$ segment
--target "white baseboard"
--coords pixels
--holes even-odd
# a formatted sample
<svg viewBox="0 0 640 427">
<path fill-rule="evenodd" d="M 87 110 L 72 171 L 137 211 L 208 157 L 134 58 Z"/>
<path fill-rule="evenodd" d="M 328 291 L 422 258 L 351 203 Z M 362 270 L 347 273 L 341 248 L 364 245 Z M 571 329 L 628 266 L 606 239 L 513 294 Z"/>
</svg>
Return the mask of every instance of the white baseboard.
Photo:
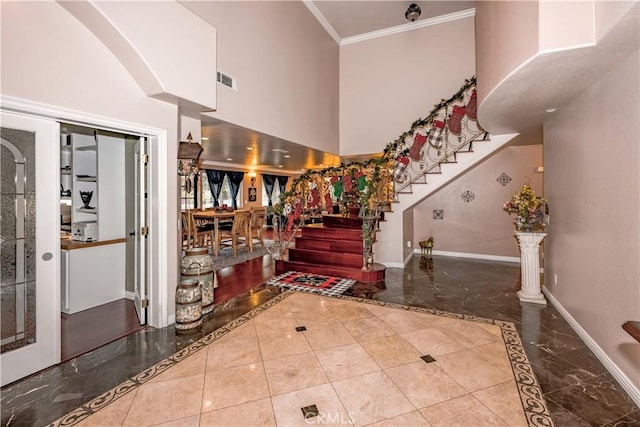
<svg viewBox="0 0 640 427">
<path fill-rule="evenodd" d="M 469 258 L 485 260 L 500 261 L 516 263 L 520 264 L 520 257 L 516 257 L 493 255 L 481 254 L 467 253 L 461 252 L 443 251 L 433 250 L 433 255 L 452 257 Z M 414 253 L 421 254 L 421 249 L 414 249 Z"/>
<path fill-rule="evenodd" d="M 168 318 L 168 325 L 174 324 L 175 322 L 175 315 L 169 315 Z"/>
<path fill-rule="evenodd" d="M 390 268 L 401 268 L 401 269 L 405 267 L 405 264 L 403 263 L 389 262 L 387 263 L 382 263 L 385 267 Z"/>
<path fill-rule="evenodd" d="M 542 291 L 551 304 L 553 305 L 572 328 L 581 338 L 587 346 L 602 363 L 609 372 L 620 384 L 637 406 L 640 406 L 640 389 L 634 385 L 626 375 L 609 357 L 602 349 L 560 303 L 547 288 L 543 286 Z"/>
<path fill-rule="evenodd" d="M 125 291 L 125 298 L 131 300 L 135 300 L 135 293 L 130 291 Z"/>
</svg>

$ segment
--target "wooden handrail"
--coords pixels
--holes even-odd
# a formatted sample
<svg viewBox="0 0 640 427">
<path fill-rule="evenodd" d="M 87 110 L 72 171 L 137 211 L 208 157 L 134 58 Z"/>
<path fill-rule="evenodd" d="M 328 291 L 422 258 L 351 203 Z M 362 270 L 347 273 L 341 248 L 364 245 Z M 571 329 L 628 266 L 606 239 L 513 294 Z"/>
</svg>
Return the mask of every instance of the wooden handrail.
<svg viewBox="0 0 640 427">
<path fill-rule="evenodd" d="M 626 321 L 622 326 L 622 328 L 632 336 L 636 341 L 640 342 L 640 321 Z"/>
</svg>

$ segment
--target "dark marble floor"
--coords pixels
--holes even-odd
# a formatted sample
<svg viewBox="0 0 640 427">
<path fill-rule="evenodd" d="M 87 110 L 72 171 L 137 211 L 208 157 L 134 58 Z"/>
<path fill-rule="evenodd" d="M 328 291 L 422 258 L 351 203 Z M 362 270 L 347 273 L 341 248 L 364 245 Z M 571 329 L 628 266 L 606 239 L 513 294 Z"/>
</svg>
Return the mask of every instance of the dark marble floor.
<svg viewBox="0 0 640 427">
<path fill-rule="evenodd" d="M 416 254 L 405 269 L 387 269 L 385 282 L 373 284 L 358 283 L 347 293 L 356 296 L 514 322 L 518 330 L 557 426 L 640 426 L 640 411 L 622 389 L 553 307 L 521 303 L 515 295 L 520 286 L 520 269 L 516 264 L 434 256 L 430 262 Z M 2 425 L 46 425 L 212 331 L 280 293 L 280 288 L 259 285 L 217 306 L 213 314 L 209 315 L 201 330 L 188 334 L 177 334 L 173 327 L 158 329 L 149 328 L 1 389 Z M 244 269 L 242 263 L 234 268 Z M 265 259 L 265 268 L 271 264 Z"/>
</svg>

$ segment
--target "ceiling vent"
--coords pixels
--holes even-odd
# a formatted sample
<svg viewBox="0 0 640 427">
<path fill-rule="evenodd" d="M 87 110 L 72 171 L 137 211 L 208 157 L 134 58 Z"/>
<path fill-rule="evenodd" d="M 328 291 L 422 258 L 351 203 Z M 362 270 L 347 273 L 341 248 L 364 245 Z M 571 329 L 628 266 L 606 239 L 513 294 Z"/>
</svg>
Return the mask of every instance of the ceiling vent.
<svg viewBox="0 0 640 427">
<path fill-rule="evenodd" d="M 237 89 L 237 82 L 233 77 L 219 71 L 217 71 L 217 82 L 225 86 L 235 90 Z"/>
</svg>

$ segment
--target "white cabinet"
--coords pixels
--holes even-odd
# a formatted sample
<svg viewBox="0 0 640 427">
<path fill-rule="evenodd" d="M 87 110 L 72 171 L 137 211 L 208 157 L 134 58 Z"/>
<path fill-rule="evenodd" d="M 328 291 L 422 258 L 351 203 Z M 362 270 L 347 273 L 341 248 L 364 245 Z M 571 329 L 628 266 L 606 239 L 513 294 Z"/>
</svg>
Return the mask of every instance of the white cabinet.
<svg viewBox="0 0 640 427">
<path fill-rule="evenodd" d="M 126 254 L 125 250 L 126 242 L 121 242 L 99 245 L 91 245 L 80 242 L 71 242 L 67 247 L 72 248 L 60 250 L 62 263 L 61 270 L 61 309 L 64 313 L 71 314 L 120 299 L 125 298 L 125 270 L 124 266 Z M 74 247 L 75 243 L 79 247 Z"/>
</svg>

